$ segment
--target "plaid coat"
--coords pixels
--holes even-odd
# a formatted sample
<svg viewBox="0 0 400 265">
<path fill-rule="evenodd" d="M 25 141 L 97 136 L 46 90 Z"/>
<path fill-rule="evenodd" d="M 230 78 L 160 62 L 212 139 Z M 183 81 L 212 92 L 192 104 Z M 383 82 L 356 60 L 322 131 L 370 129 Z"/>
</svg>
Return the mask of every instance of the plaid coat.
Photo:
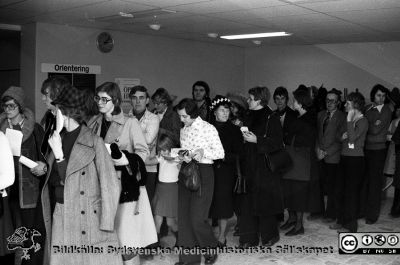
<svg viewBox="0 0 400 265">
<path fill-rule="evenodd" d="M 122 264 L 122 257 L 113 253 L 107 254 L 108 245 L 118 247 L 119 243 L 114 227 L 114 220 L 116 215 L 120 193 L 120 181 L 117 177 L 112 160 L 101 138 L 93 134 L 86 126 L 82 126 L 80 133 L 73 147 L 67 167 L 64 191 L 64 198 L 63 211 L 51 212 L 49 193 L 49 177 L 54 160 L 54 156 L 51 152 L 48 160 L 50 167 L 42 192 L 42 205 L 47 237 L 45 248 L 46 259 L 50 258 L 50 264 L 74 265 L 79 264 L 107 265 Z M 51 247 L 55 241 L 57 245 L 74 246 L 93 246 L 103 248 L 104 252 L 99 254 L 72 254 L 54 255 L 54 251 Z"/>
</svg>

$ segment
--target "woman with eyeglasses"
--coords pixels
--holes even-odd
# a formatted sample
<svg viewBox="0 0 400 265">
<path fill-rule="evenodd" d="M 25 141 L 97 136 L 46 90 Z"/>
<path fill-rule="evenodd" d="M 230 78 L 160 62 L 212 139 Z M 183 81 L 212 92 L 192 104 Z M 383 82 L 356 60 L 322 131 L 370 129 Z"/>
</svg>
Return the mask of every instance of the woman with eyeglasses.
<svg viewBox="0 0 400 265">
<path fill-rule="evenodd" d="M 41 212 L 38 201 L 42 182 L 40 176 L 44 175 L 47 170 L 47 167 L 41 154 L 40 147 L 44 132 L 42 128 L 35 120 L 33 112 L 29 109 L 25 107 L 24 92 L 22 88 L 13 86 L 4 92 L 1 98 L 1 105 L 4 112 L 0 116 L 0 130 L 7 135 L 9 132 L 18 131 L 22 134 L 22 140 L 20 148 L 20 154 L 14 153 L 15 181 L 13 185 L 8 189 L 9 196 L 8 197 L 10 210 L 13 222 L 13 228 L 16 229 L 22 226 L 29 228 L 35 229 L 43 234 L 36 239 L 39 244 L 44 243 L 44 225 Z M 30 264 L 41 264 L 43 257 L 43 250 L 32 254 L 30 260 L 23 260 L 24 265 L 26 261 Z M 37 163 L 37 165 L 31 169 L 19 162 L 20 155 L 24 156 Z"/>
<path fill-rule="evenodd" d="M 119 88 L 117 84 L 112 82 L 106 82 L 96 88 L 96 95 L 94 99 L 96 101 L 100 114 L 92 117 L 87 125 L 92 128 L 93 132 L 103 138 L 105 143 L 110 144 L 116 143 L 118 147 L 127 157 L 127 161 L 123 164 L 118 164 L 118 161 L 114 160 L 114 166 L 129 166 L 137 162 L 131 160 L 131 154 L 135 154 L 143 161 L 145 162 L 150 153 L 140 126 L 138 120 L 134 117 L 129 117 L 123 113 L 121 108 L 122 96 Z M 153 243 L 157 242 L 157 236 L 148 198 L 145 187 L 145 175 L 136 175 L 132 167 L 132 174 L 131 179 L 135 180 L 133 190 L 127 190 L 125 178 L 130 176 L 125 176 L 122 171 L 118 173 L 121 178 L 122 186 L 122 194 L 132 192 L 136 194 L 134 200 L 124 201 L 120 200 L 116 220 L 116 228 L 121 246 L 131 247 L 136 248 L 141 247 L 145 247 Z M 133 253 L 126 253 L 123 257 L 125 264 L 134 264 L 138 263 L 138 256 Z M 145 218 L 149 217 L 150 213 L 149 223 L 141 223 Z M 134 215 L 138 208 L 138 214 Z"/>
</svg>

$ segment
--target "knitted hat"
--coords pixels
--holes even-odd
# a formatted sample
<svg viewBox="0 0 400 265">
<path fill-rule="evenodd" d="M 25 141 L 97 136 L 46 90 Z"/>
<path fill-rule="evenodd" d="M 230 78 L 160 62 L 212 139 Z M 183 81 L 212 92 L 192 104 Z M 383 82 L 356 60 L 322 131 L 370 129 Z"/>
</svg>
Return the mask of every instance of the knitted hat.
<svg viewBox="0 0 400 265">
<path fill-rule="evenodd" d="M 227 95 L 228 100 L 229 98 L 230 100 L 230 101 L 235 103 L 241 106 L 242 108 L 247 109 L 248 107 L 248 105 L 245 97 L 239 94 L 229 93 Z"/>
<path fill-rule="evenodd" d="M 228 104 L 230 107 L 231 103 L 230 105 L 230 100 L 227 98 L 223 96 L 219 95 L 218 95 L 212 100 L 211 104 L 210 109 L 213 110 L 217 109 L 220 105 L 223 105 Z"/>
<path fill-rule="evenodd" d="M 86 103 L 85 103 L 87 98 L 84 92 L 84 91 L 78 89 L 73 86 L 71 86 L 67 89 L 62 90 L 56 98 L 50 103 L 54 105 L 59 105 L 63 106 L 67 108 L 80 109 L 84 109 Z"/>
<path fill-rule="evenodd" d="M 24 97 L 25 99 L 24 91 L 21 87 L 11 86 L 5 91 L 1 97 L 1 99 L 2 99 L 7 96 L 11 97 L 20 105 L 23 110 L 25 106 Z"/>
</svg>

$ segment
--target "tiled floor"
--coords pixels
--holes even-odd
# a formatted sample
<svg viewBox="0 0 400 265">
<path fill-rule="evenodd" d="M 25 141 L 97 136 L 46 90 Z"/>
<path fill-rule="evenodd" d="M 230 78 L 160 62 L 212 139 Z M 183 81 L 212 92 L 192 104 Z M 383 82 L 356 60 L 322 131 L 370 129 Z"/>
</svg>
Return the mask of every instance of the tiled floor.
<svg viewBox="0 0 400 265">
<path fill-rule="evenodd" d="M 287 237 L 281 231 L 281 238 L 279 242 L 271 248 L 272 253 L 233 254 L 222 253 L 218 256 L 217 265 L 256 264 L 298 264 L 302 265 L 323 264 L 329 265 L 350 264 L 381 264 L 400 265 L 400 255 L 338 255 L 338 235 L 336 231 L 328 229 L 328 224 L 324 223 L 320 220 L 315 221 L 305 221 L 305 234 L 293 237 Z M 359 219 L 359 232 L 400 232 L 400 219 L 391 218 L 388 214 L 392 203 L 392 198 L 390 197 L 383 202 L 383 208 L 381 212 L 381 216 L 377 223 L 373 225 L 366 225 L 363 219 Z M 327 247 L 333 249 L 333 253 L 325 254 L 312 254 L 276 253 L 279 247 L 284 247 L 285 245 L 294 246 L 304 246 Z M 173 253 L 168 255 L 163 255 L 155 256 L 153 261 L 142 261 L 143 265 L 162 264 L 173 264 L 178 261 L 178 256 Z M 233 218 L 229 223 L 229 232 L 227 237 L 228 245 L 233 247 L 238 245 L 238 237 L 233 237 L 232 232 L 235 221 Z M 162 239 L 162 244 L 167 245 L 172 245 L 175 241 L 172 235 Z"/>
</svg>

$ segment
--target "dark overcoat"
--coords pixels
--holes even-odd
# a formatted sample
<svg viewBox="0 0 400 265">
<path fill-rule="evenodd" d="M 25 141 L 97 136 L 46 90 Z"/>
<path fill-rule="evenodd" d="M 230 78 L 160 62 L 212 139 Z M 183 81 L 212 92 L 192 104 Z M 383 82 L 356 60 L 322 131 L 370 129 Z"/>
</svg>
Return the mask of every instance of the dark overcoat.
<svg viewBox="0 0 400 265">
<path fill-rule="evenodd" d="M 243 138 L 239 127 L 233 124 L 229 121 L 225 122 L 215 122 L 214 125 L 217 130 L 225 152 L 225 156 L 224 159 L 216 160 L 213 165 L 215 178 L 214 181 L 214 190 L 213 199 L 210 210 L 210 216 L 217 219 L 230 218 L 233 216 L 234 206 L 234 196 L 233 189 L 236 181 L 237 173 L 237 160 L 242 149 L 243 145 Z"/>
<path fill-rule="evenodd" d="M 257 137 L 257 143 L 245 143 L 243 155 L 244 163 L 244 174 L 246 178 L 249 192 L 246 196 L 246 200 L 250 199 L 251 205 L 250 209 L 241 209 L 242 214 L 249 214 L 257 216 L 268 216 L 275 215 L 283 211 L 283 199 L 280 182 L 280 174 L 271 172 L 266 166 L 265 161 L 265 155 L 276 151 L 282 148 L 283 138 L 282 128 L 279 118 L 276 114 L 271 115 L 272 111 L 267 107 L 260 110 L 250 111 L 244 123 Z M 266 122 L 270 115 L 268 131 L 266 129 Z"/>
</svg>

